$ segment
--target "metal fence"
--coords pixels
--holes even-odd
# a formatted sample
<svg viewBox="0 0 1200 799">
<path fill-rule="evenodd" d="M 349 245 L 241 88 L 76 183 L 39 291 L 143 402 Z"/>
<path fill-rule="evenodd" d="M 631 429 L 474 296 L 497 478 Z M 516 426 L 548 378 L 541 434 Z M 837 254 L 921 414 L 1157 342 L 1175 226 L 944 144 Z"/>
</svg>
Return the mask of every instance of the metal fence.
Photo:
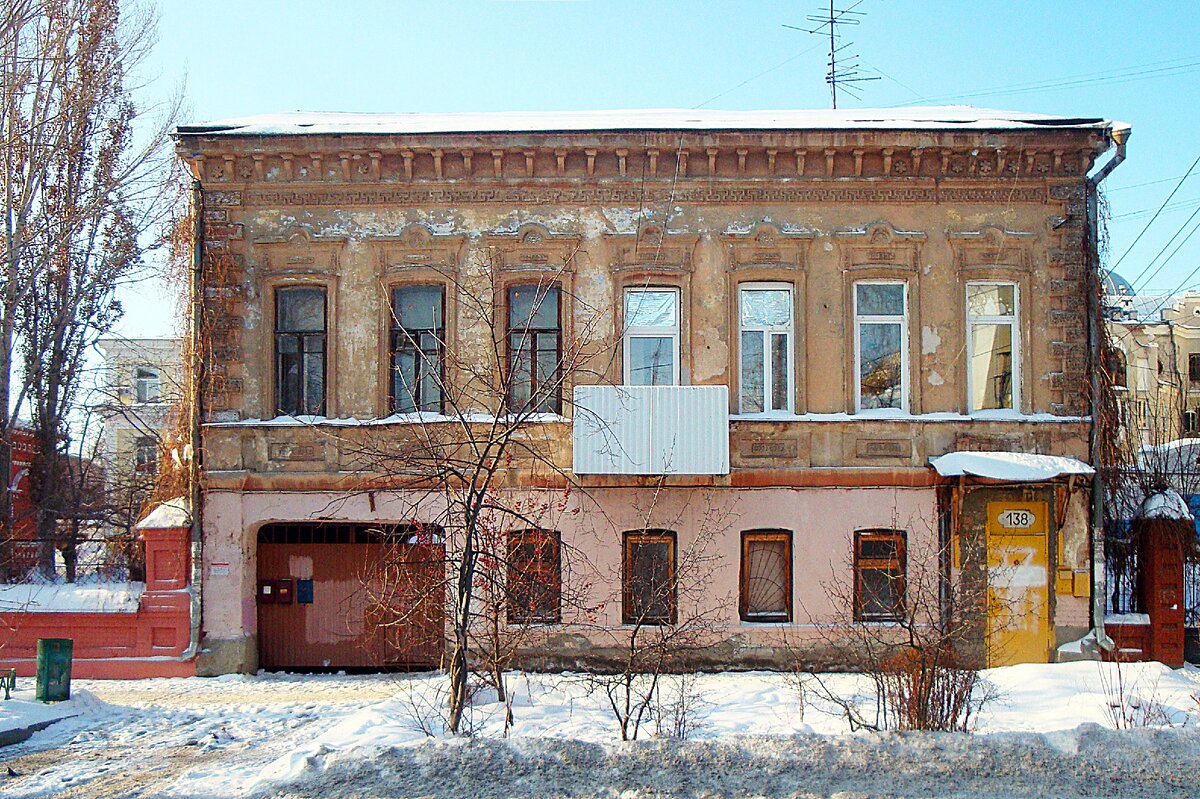
<svg viewBox="0 0 1200 799">
<path fill-rule="evenodd" d="M 114 536 L 110 537 L 89 537 L 78 540 L 74 548 L 74 582 L 144 582 L 144 550 L 141 542 L 131 537 Z M 66 580 L 70 572 L 68 562 L 71 552 L 61 547 L 61 542 L 46 542 L 40 539 L 23 539 L 10 542 L 7 561 L 0 570 L 0 581 L 10 583 L 47 582 L 60 582 Z M 47 574 L 50 550 L 53 552 L 53 574 Z M 43 565 L 44 554 L 48 563 Z"/>
</svg>

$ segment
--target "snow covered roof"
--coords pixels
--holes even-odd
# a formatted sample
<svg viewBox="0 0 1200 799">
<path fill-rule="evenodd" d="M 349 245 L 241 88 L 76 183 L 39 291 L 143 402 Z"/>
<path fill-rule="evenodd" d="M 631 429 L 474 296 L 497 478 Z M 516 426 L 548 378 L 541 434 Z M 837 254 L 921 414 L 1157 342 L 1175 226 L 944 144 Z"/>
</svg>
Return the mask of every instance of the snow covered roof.
<svg viewBox="0 0 1200 799">
<path fill-rule="evenodd" d="M 160 529 L 191 526 L 192 522 L 190 511 L 190 503 L 185 499 L 181 497 L 166 501 L 157 506 L 147 517 L 137 524 L 137 529 Z"/>
<path fill-rule="evenodd" d="M 406 113 L 285 112 L 182 125 L 176 130 L 180 134 L 259 136 L 333 134 L 407 134 L 521 132 L 563 132 L 641 130 L 843 130 L 881 129 L 966 130 L 1100 129 L 1123 128 L 1129 126 L 1095 117 L 1067 117 L 987 109 L 961 105 L 874 109 L 848 109 L 826 110 L 800 109 L 732 111 L 685 109 L 655 109 L 525 112 Z"/>
<path fill-rule="evenodd" d="M 930 463 L 941 477 L 971 476 L 1013 482 L 1042 481 L 1068 475 L 1093 475 L 1092 467 L 1074 458 L 1058 456 L 1005 452 L 954 452 L 930 459 Z"/>
<path fill-rule="evenodd" d="M 1192 522 L 1194 518 L 1184 498 L 1175 490 L 1169 488 L 1147 496 L 1143 501 L 1138 513 L 1138 518 L 1145 519 L 1165 519 Z"/>
</svg>

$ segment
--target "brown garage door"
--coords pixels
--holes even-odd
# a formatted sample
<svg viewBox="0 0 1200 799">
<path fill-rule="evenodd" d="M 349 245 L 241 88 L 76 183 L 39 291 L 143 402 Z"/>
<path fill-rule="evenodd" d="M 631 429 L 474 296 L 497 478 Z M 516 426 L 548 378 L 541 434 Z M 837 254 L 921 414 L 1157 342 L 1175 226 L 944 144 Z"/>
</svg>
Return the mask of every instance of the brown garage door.
<svg viewBox="0 0 1200 799">
<path fill-rule="evenodd" d="M 260 668 L 271 669 L 425 669 L 439 667 L 444 649 L 442 588 L 444 569 L 444 548 L 436 531 L 405 525 L 378 525 L 291 523 L 265 525 L 258 533 L 258 635 Z"/>
</svg>

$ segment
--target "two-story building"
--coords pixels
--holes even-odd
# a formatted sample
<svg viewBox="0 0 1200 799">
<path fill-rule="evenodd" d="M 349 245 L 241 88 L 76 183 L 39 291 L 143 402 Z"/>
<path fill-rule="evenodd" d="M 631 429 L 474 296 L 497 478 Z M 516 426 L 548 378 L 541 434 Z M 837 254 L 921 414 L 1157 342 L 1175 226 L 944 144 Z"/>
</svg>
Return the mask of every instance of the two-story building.
<svg viewBox="0 0 1200 799">
<path fill-rule="evenodd" d="M 1090 370 L 1099 306 L 1089 208 L 1097 159 L 1124 140 L 1128 128 L 1106 121 L 950 107 L 856 111 L 648 111 L 527 114 L 287 114 L 180 127 L 177 147 L 199 184 L 200 249 L 195 298 L 201 309 L 203 673 L 271 667 L 369 667 L 377 631 L 354 591 L 366 551 L 384 530 L 428 530 L 436 505 L 404 466 L 413 441 L 459 426 L 521 415 L 520 453 L 502 461 L 510 496 L 552 491 L 562 498 L 533 525 L 556 541 L 529 565 L 566 584 L 571 550 L 589 571 L 576 600 L 537 608 L 539 662 L 566 666 L 598 655 L 634 619 L 669 624 L 683 613 L 710 613 L 718 641 L 706 663 L 779 665 L 834 623 L 887 624 L 904 610 L 909 583 L 970 572 L 1012 603 L 988 611 L 978 633 L 987 663 L 1052 659 L 1057 645 L 1083 637 L 1093 624 L 1094 553 L 1090 522 Z M 701 563 L 704 575 L 684 597 L 680 573 Z M 638 581 L 664 577 L 669 596 L 644 591 Z"/>
</svg>

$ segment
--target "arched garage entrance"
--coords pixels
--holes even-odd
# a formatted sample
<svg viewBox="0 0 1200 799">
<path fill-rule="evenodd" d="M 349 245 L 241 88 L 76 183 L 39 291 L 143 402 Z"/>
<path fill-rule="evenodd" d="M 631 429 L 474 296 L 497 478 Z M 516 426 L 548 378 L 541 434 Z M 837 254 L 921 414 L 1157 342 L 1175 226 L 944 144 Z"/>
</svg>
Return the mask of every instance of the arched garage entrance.
<svg viewBox="0 0 1200 799">
<path fill-rule="evenodd" d="M 444 649 L 444 611 L 443 602 L 444 548 L 439 530 L 428 526 L 333 523 L 269 523 L 258 531 L 258 644 L 261 669 L 331 670 L 336 669 L 426 669 L 439 667 Z"/>
</svg>

